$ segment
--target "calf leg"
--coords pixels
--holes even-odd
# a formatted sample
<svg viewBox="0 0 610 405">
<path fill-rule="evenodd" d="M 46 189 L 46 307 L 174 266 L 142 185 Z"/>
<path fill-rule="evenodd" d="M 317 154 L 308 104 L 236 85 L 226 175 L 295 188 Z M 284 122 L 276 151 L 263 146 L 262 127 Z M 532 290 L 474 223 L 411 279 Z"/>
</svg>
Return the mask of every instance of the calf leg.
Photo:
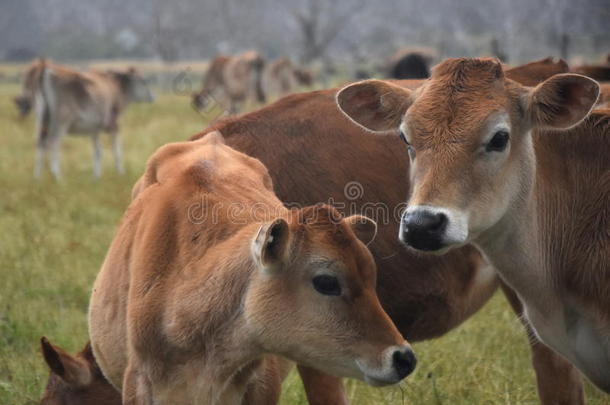
<svg viewBox="0 0 610 405">
<path fill-rule="evenodd" d="M 502 284 L 503 291 L 510 304 L 513 309 L 519 316 L 523 323 L 530 338 L 533 363 L 536 374 L 539 397 L 542 405 L 584 405 L 585 401 L 581 377 L 577 369 L 570 363 L 561 356 L 536 339 L 530 325 L 523 318 L 523 308 L 522 304 L 514 291 L 507 286 Z"/>
<path fill-rule="evenodd" d="M 307 398 L 310 405 L 349 405 L 349 401 L 344 387 L 341 378 L 328 375 L 314 369 L 299 365 L 298 370 L 303 383 Z"/>
<path fill-rule="evenodd" d="M 44 165 L 45 155 L 48 149 L 48 145 L 45 139 L 39 139 L 36 146 L 36 153 L 34 171 L 34 176 L 36 179 L 40 178 L 42 173 L 42 169 Z"/>
<path fill-rule="evenodd" d="M 152 388 L 149 379 L 144 375 L 138 371 L 138 367 L 130 364 L 125 371 L 123 382 L 122 397 L 122 405 L 156 405 L 152 393 Z"/>
<path fill-rule="evenodd" d="M 49 157 L 49 162 L 50 170 L 56 180 L 62 180 L 60 157 L 61 159 L 61 134 L 59 134 L 51 139 L 49 147 L 50 152 Z"/>
<path fill-rule="evenodd" d="M 123 158 L 122 144 L 119 135 L 118 131 L 114 131 L 110 133 L 111 138 L 112 146 L 114 156 L 115 164 L 116 169 L 118 173 L 123 174 L 124 173 Z"/>
<path fill-rule="evenodd" d="M 95 177 L 99 179 L 101 177 L 102 169 L 102 153 L 103 153 L 102 149 L 101 140 L 98 132 L 92 135 L 93 151 L 93 172 Z"/>
</svg>

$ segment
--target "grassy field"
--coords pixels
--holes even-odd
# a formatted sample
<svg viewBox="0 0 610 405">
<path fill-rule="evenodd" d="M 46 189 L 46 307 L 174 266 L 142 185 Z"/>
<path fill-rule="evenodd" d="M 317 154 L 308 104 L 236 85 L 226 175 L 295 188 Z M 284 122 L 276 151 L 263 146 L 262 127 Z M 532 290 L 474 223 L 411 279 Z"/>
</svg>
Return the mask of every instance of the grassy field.
<svg viewBox="0 0 610 405">
<path fill-rule="evenodd" d="M 0 405 L 19 405 L 37 401 L 43 389 L 48 371 L 39 352 L 39 338 L 43 335 L 72 352 L 79 351 L 87 340 L 86 316 L 90 287 L 100 266 L 119 220 L 129 201 L 131 186 L 142 171 L 147 157 L 159 146 L 168 142 L 184 140 L 204 127 L 209 118 L 195 113 L 190 107 L 186 96 L 162 94 L 154 105 L 132 105 L 122 121 L 127 173 L 121 177 L 114 172 L 109 147 L 105 147 L 104 174 L 100 181 L 93 180 L 91 169 L 91 146 L 88 138 L 70 137 L 64 140 L 62 164 L 66 180 L 58 184 L 46 173 L 41 181 L 33 181 L 34 125 L 31 118 L 23 122 L 18 120 L 10 98 L 18 92 L 17 85 L 1 85 L 0 90 L 0 234 Z M 519 324 L 499 294 L 479 313 L 462 326 L 441 339 L 414 345 L 420 362 L 417 371 L 399 386 L 379 389 L 351 381 L 346 384 L 353 404 L 463 405 L 492 404 L 521 405 L 538 403 L 533 372 L 526 338 Z M 301 384 L 295 374 L 285 383 L 282 404 L 306 404 Z M 610 398 L 587 386 L 587 396 L 589 405 L 610 404 Z"/>
</svg>

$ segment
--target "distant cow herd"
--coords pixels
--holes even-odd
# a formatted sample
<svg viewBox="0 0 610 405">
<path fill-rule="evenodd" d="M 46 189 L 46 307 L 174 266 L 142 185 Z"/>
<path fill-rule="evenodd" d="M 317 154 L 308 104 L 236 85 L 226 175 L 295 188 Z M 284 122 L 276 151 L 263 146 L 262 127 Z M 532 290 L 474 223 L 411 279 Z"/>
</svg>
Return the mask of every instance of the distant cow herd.
<svg viewBox="0 0 610 405">
<path fill-rule="evenodd" d="M 226 102 L 231 113 L 276 96 L 281 99 L 252 112 L 223 118 L 187 141 L 162 146 L 150 157 L 94 285 L 89 308 L 89 343 L 75 356 L 42 338 L 42 352 L 51 372 L 42 405 L 276 404 L 287 373 L 296 365 L 310 404 L 349 404 L 341 377 L 357 378 L 373 385 L 394 384 L 409 375 L 418 363 L 409 343 L 442 336 L 476 313 L 500 287 L 529 335 L 541 404 L 585 404 L 580 372 L 602 391 L 610 393 L 610 119 L 607 65 L 570 68 L 565 61 L 548 58 L 512 68 L 490 58 L 449 58 L 430 69 L 428 56 L 396 55 L 391 75 L 411 70 L 403 80 L 364 80 L 337 88 L 290 94 L 314 81 L 312 75 L 284 57 L 270 63 L 253 50 L 237 56 L 219 56 L 211 62 L 200 91 L 192 95 L 192 105 L 202 109 L 212 100 Z M 99 132 L 108 132 L 113 140 L 117 169 L 123 170 L 118 132 L 120 114 L 129 102 L 152 102 L 152 95 L 138 72 L 80 72 L 42 60 L 30 65 L 24 77 L 23 94 L 14 100 L 22 115 L 35 108 L 38 125 L 37 177 L 48 154 L 52 173 L 59 178 L 59 140 L 67 133 L 88 133 L 94 141 L 94 175 L 101 175 Z M 371 204 L 399 213 L 397 220 L 365 217 Z M 356 181 L 363 191 L 355 200 L 344 188 Z M 194 205 L 200 209 L 196 220 L 189 216 Z M 237 215 L 229 210 L 236 204 L 243 208 Z"/>
</svg>

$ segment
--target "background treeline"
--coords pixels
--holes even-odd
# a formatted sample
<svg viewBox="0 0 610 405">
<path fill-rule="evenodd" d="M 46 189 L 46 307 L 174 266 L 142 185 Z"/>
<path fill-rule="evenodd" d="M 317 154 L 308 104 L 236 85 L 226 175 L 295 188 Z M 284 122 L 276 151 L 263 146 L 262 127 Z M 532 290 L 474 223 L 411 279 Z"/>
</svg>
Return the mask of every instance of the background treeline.
<svg viewBox="0 0 610 405">
<path fill-rule="evenodd" d="M 500 54 L 512 64 L 547 55 L 564 56 L 581 61 L 594 61 L 610 49 L 610 3 L 606 0 L 383 0 L 377 1 L 355 0 L 0 0 L 0 58 L 7 60 L 27 60 L 39 55 L 64 60 L 127 58 L 155 58 L 168 61 L 209 58 L 220 52 L 231 53 L 254 47 L 269 57 L 287 55 L 304 62 L 315 60 L 369 61 L 377 57 L 386 57 L 399 47 L 407 45 L 434 48 L 440 57 L 462 55 Z"/>
</svg>

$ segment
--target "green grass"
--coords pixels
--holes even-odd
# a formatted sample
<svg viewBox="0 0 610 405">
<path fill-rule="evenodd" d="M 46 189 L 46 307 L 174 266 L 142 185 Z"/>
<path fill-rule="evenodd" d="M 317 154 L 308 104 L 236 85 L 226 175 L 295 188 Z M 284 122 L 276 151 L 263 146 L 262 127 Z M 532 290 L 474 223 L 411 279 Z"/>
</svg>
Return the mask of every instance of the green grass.
<svg viewBox="0 0 610 405">
<path fill-rule="evenodd" d="M 142 171 L 147 158 L 158 146 L 168 142 L 184 140 L 207 125 L 206 118 L 191 110 L 186 97 L 175 95 L 161 95 L 155 104 L 131 106 L 122 121 L 127 174 L 120 176 L 114 172 L 111 156 L 106 143 L 103 178 L 97 181 L 92 176 L 91 147 L 89 138 L 68 137 L 64 140 L 62 165 L 65 179 L 62 183 L 53 182 L 47 171 L 41 181 L 33 181 L 34 129 L 32 118 L 22 122 L 18 120 L 10 98 L 18 92 L 17 85 L 0 85 L 0 404 L 23 404 L 40 398 L 48 372 L 39 352 L 39 338 L 43 335 L 72 352 L 80 350 L 87 339 L 86 314 L 90 288 L 103 259 L 119 220 L 129 201 L 131 187 Z M 479 313 L 464 325 L 440 339 L 414 345 L 420 362 L 417 371 L 400 386 L 377 389 L 352 381 L 347 382 L 347 389 L 354 404 L 466 405 L 503 404 L 518 405 L 538 403 L 527 341 L 520 325 L 499 294 Z M 306 404 L 300 381 L 293 373 L 285 383 L 282 404 Z M 609 398 L 588 386 L 588 404 L 593 405 L 610 404 Z"/>
</svg>

